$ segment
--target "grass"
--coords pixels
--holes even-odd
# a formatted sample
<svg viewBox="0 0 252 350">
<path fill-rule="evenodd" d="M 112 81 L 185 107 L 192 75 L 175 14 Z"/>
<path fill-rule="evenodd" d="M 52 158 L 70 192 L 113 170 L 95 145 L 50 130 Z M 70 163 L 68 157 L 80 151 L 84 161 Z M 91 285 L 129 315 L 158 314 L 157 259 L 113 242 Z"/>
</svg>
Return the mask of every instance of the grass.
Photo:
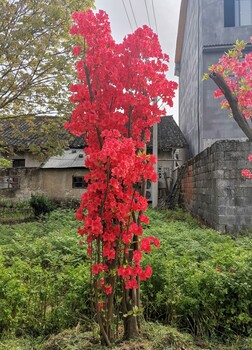
<svg viewBox="0 0 252 350">
<path fill-rule="evenodd" d="M 189 334 L 180 332 L 175 328 L 169 326 L 165 326 L 157 323 L 143 323 L 141 335 L 138 340 L 125 341 L 121 341 L 113 346 L 113 350 L 252 350 L 252 338 L 241 338 L 237 336 L 232 343 L 224 344 L 214 340 L 195 338 Z M 94 332 L 85 332 L 77 326 L 76 328 L 68 329 L 55 335 L 52 335 L 46 339 L 42 338 L 23 337 L 21 338 L 11 337 L 0 339 L 0 350 L 103 350 L 106 348 L 99 344 L 98 330 L 96 326 Z"/>
<path fill-rule="evenodd" d="M 161 247 L 145 257 L 145 264 L 152 264 L 154 272 L 152 279 L 142 286 L 142 295 L 145 306 L 145 317 L 148 322 L 143 322 L 140 339 L 129 342 L 121 341 L 114 346 L 115 350 L 252 350 L 252 339 L 249 335 L 251 322 L 245 309 L 251 307 L 251 291 L 250 282 L 252 274 L 252 249 L 251 231 L 242 232 L 235 238 L 221 234 L 205 226 L 183 211 L 161 211 L 149 210 L 151 224 L 145 227 L 146 235 L 155 235 L 161 239 Z M 51 213 L 47 220 L 13 225 L 0 225 L 0 264 L 3 268 L 0 272 L 0 306 L 9 318 L 9 330 L 4 332 L 0 341 L 0 350 L 92 350 L 104 349 L 100 346 L 97 325 L 88 320 L 88 310 L 85 305 L 88 300 L 88 264 L 83 246 L 79 246 L 76 231 L 78 224 L 72 211 L 68 210 L 58 210 Z M 221 308 L 229 321 L 235 324 L 239 322 L 247 326 L 247 337 L 243 331 L 239 332 L 224 333 L 222 337 L 217 337 L 214 331 L 209 337 L 200 332 L 196 335 L 189 334 L 185 319 L 193 316 L 203 330 L 205 326 L 216 328 L 214 321 L 218 323 L 221 318 L 216 318 Z M 43 320 L 37 310 L 42 307 L 50 311 L 53 303 L 59 306 L 48 320 Z M 194 310 L 201 307 L 211 309 L 209 314 L 204 314 L 205 319 L 198 317 Z M 35 323 L 37 328 L 35 334 L 31 330 Z M 15 308 L 8 309 L 9 305 L 15 302 Z M 237 290 L 239 295 L 238 300 L 233 293 Z M 231 316 L 227 314 L 230 307 L 232 303 Z M 86 319 L 80 316 L 87 311 Z M 9 294 L 1 294 L 5 288 Z M 182 314 L 186 315 L 182 320 L 178 317 Z M 1 298 L 7 302 L 1 305 Z M 13 311 L 17 312 L 15 320 Z M 82 308 L 78 306 L 83 303 Z"/>
</svg>

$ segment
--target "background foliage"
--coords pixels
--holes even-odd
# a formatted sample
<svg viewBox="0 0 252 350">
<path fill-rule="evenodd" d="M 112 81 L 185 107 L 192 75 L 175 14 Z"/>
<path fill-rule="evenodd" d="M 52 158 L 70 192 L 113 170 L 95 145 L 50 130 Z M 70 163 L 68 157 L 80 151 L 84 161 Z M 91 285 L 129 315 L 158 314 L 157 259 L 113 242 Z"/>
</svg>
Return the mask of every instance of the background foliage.
<svg viewBox="0 0 252 350">
<path fill-rule="evenodd" d="M 28 136 L 24 134 L 24 125 L 20 125 L 20 119 L 26 122 L 25 133 L 33 135 L 34 140 L 39 137 L 44 141 L 39 145 L 30 141 L 18 146 L 14 145 L 17 149 L 28 149 L 36 155 L 43 153 L 50 154 L 58 154 L 66 144 L 62 138 L 64 122 L 69 118 L 71 108 L 68 87 L 76 79 L 74 71 L 75 62 L 72 53 L 73 41 L 69 34 L 71 23 L 71 14 L 77 10 L 84 10 L 93 6 L 94 0 L 39 0 L 0 0 L 0 7 L 0 139 L 0 150 L 5 156 L 12 151 L 9 140 L 5 141 L 1 131 L 9 129 L 14 138 L 22 136 L 23 141 Z M 38 128 L 36 116 L 43 116 L 49 116 L 43 119 Z M 0 158 L 0 167 L 5 164 L 6 160 Z M 74 40 L 75 45 L 79 40 Z"/>
<path fill-rule="evenodd" d="M 56 112 L 65 115 L 68 98 L 68 83 L 73 80 L 73 69 L 74 65 L 71 52 L 72 43 L 68 32 L 71 24 L 71 15 L 74 11 L 88 8 L 94 4 L 92 0 L 81 1 L 77 0 L 68 0 L 63 2 L 59 0 L 45 0 L 41 1 L 29 0 L 2 0 L 0 15 L 0 48 L 1 52 L 0 65 L 0 117 L 9 117 L 15 115 L 26 115 Z"/>
</svg>

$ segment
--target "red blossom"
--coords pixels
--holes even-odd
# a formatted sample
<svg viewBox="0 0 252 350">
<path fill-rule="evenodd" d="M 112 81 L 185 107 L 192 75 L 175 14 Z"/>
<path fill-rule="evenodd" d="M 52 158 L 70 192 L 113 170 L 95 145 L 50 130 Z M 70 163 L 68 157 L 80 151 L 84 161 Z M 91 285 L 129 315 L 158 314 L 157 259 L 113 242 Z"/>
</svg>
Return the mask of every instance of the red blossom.
<svg viewBox="0 0 252 350">
<path fill-rule="evenodd" d="M 100 263 L 101 264 L 94 264 L 92 267 L 92 274 L 99 274 L 100 272 L 107 271 L 108 269 L 108 267 L 107 266 Z"/>
<path fill-rule="evenodd" d="M 107 285 L 106 287 L 105 285 L 105 291 L 106 295 L 108 295 L 112 294 L 113 290 L 112 286 L 111 285 Z"/>
<path fill-rule="evenodd" d="M 75 56 L 79 56 L 82 49 L 82 46 L 75 46 L 72 50 L 72 51 Z"/>
<path fill-rule="evenodd" d="M 149 224 L 149 218 L 146 216 L 142 214 L 139 216 L 140 221 L 146 224 Z"/>
<path fill-rule="evenodd" d="M 125 282 L 125 288 L 128 289 L 136 289 L 138 288 L 138 284 L 136 279 L 134 278 Z"/>
<path fill-rule="evenodd" d="M 154 238 L 153 240 L 153 244 L 158 248 L 160 247 L 160 242 L 158 238 Z"/>
<path fill-rule="evenodd" d="M 70 120 L 65 126 L 72 134 L 85 138 L 85 166 L 90 172 L 84 177 L 89 186 L 82 196 L 80 208 L 76 211 L 76 219 L 83 222 L 83 227 L 78 228 L 78 232 L 81 237 L 86 236 L 88 254 L 93 260 L 92 273 L 100 291 L 108 295 L 113 293 L 111 281 L 117 274 L 125 283 L 125 288 L 130 289 L 138 288 L 137 279 L 145 280 L 151 276 L 150 266 L 143 271 L 141 267 L 142 255 L 151 251 L 151 243 L 159 247 L 159 240 L 153 237 L 143 238 L 143 224 L 149 224 L 149 219 L 144 213 L 148 206 L 147 200 L 139 189 L 143 180 L 158 181 L 153 166 L 157 158 L 142 151 L 150 138 L 150 129 L 167 112 L 155 102 L 158 95 L 166 105 L 171 106 L 177 84 L 167 80 L 166 75 L 168 68 L 169 57 L 162 52 L 157 36 L 147 25 L 124 38 L 122 43 L 118 44 L 113 40 L 107 14 L 103 11 L 95 13 L 90 10 L 85 12 L 75 12 L 72 17 L 74 22 L 70 34 L 81 36 L 85 41 L 85 47 L 77 46 L 73 48 L 74 55 L 78 56 L 83 53 L 76 65 L 78 83 L 72 84 L 70 88 L 72 95 L 70 100 L 76 105 Z M 126 265 L 116 266 L 117 261 Z"/>
<path fill-rule="evenodd" d="M 133 259 L 135 264 L 138 265 L 139 265 L 142 259 L 142 252 L 137 250 L 136 249 L 133 253 Z"/>
<path fill-rule="evenodd" d="M 124 279 L 129 279 L 130 277 L 131 275 L 132 277 L 132 268 L 130 266 L 124 267 L 120 266 L 122 267 L 119 267 L 117 271 L 118 271 L 118 276 L 120 276 Z"/>
<path fill-rule="evenodd" d="M 101 301 L 99 301 L 98 304 L 98 310 L 99 310 L 103 309 L 104 305 L 105 304 Z"/>
<path fill-rule="evenodd" d="M 145 253 L 150 253 L 151 251 L 151 244 L 152 238 L 151 240 L 148 236 L 148 238 L 142 238 L 140 247 L 142 251 L 147 252 Z"/>
</svg>

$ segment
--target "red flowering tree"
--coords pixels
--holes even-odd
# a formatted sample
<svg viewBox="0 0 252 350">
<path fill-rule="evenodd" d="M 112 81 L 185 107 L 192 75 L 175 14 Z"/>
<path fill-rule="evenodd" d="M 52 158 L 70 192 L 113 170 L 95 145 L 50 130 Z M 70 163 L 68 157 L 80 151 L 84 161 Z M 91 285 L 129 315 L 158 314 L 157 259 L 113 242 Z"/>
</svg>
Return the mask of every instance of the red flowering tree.
<svg viewBox="0 0 252 350">
<path fill-rule="evenodd" d="M 211 73 L 205 75 L 205 79 L 209 77 L 215 82 L 219 89 L 215 91 L 215 98 L 222 98 L 221 103 L 221 108 L 225 108 L 231 111 L 231 114 L 239 126 L 251 142 L 252 140 L 252 129 L 251 125 L 252 115 L 252 51 L 244 55 L 243 53 L 246 45 L 244 41 L 237 41 L 233 48 L 226 53 L 220 58 L 218 63 L 209 67 L 209 72 Z M 252 172 L 249 170 L 243 170 L 241 175 L 247 178 L 252 178 Z M 252 161 L 252 155 L 249 155 L 247 160 Z M 252 36 L 250 40 L 252 44 Z"/>
<path fill-rule="evenodd" d="M 156 161 L 155 157 L 146 154 L 145 147 L 150 138 L 150 129 L 166 112 L 159 108 L 156 101 L 157 95 L 165 103 L 171 106 L 177 84 L 167 80 L 165 74 L 168 69 L 168 56 L 163 54 L 156 34 L 146 26 L 139 28 L 132 34 L 125 37 L 122 43 L 116 44 L 112 37 L 107 14 L 103 10 L 95 14 L 91 11 L 73 14 L 74 23 L 71 29 L 71 34 L 81 36 L 84 44 L 73 49 L 74 54 L 81 57 L 76 66 L 79 83 L 71 86 L 72 95 L 71 99 L 76 107 L 67 126 L 73 134 L 83 136 L 87 145 L 85 151 L 87 155 L 86 166 L 91 172 L 84 177 L 88 184 L 87 191 L 82 195 L 80 207 L 77 212 L 77 219 L 83 222 L 83 226 L 79 227 L 79 233 L 87 243 L 87 251 L 92 261 L 92 268 L 94 299 L 102 342 L 110 346 L 114 339 L 114 315 L 123 316 L 125 338 L 137 337 L 139 332 L 140 298 L 140 281 L 144 281 L 153 275 L 151 266 L 141 267 L 143 253 L 150 253 L 153 246 L 159 247 L 159 240 L 153 236 L 143 237 L 143 223 L 148 225 L 149 219 L 144 213 L 147 208 L 147 201 L 144 195 L 146 180 L 157 181 L 157 176 L 153 169 L 153 165 Z"/>
</svg>

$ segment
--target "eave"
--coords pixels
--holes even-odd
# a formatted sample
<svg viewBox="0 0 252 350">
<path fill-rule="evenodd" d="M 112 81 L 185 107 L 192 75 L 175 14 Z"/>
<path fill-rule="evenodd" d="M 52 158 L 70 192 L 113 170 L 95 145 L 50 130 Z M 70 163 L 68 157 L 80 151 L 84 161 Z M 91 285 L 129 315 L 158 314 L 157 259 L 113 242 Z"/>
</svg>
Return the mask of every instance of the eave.
<svg viewBox="0 0 252 350">
<path fill-rule="evenodd" d="M 183 48 L 184 34 L 186 19 L 187 12 L 188 0 L 181 0 L 180 12 L 179 19 L 178 29 L 176 46 L 175 57 L 175 74 L 178 75 L 179 71 L 179 67 L 181 62 L 182 48 Z"/>
</svg>

